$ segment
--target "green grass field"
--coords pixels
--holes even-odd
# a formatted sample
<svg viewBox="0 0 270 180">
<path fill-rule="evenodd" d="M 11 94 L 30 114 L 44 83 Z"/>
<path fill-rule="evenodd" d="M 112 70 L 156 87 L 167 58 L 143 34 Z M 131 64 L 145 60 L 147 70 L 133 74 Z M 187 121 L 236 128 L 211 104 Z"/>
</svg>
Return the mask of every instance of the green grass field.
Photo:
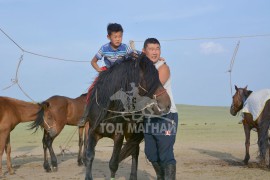
<svg viewBox="0 0 270 180">
<path fill-rule="evenodd" d="M 240 116 L 236 117 L 231 116 L 229 112 L 229 107 L 213 107 L 199 106 L 181 105 L 177 105 L 178 110 L 179 114 L 179 130 L 177 136 L 178 139 L 186 141 L 198 141 L 202 142 L 207 141 L 214 141 L 221 140 L 225 142 L 235 140 L 243 140 L 244 134 L 242 129 L 242 125 L 239 125 L 238 123 L 241 117 Z M 43 133 L 40 129 L 35 133 L 33 133 L 33 130 L 27 130 L 29 123 L 21 123 L 12 131 L 11 135 L 11 139 L 12 151 L 21 150 L 25 149 L 25 150 L 37 147 L 38 146 L 42 146 L 41 142 Z M 65 127 L 59 136 L 55 139 L 54 143 L 54 147 L 63 146 L 70 140 L 69 146 L 77 146 L 78 142 L 78 133 L 75 126 L 65 126 Z M 71 135 L 76 134 L 73 136 Z"/>
</svg>

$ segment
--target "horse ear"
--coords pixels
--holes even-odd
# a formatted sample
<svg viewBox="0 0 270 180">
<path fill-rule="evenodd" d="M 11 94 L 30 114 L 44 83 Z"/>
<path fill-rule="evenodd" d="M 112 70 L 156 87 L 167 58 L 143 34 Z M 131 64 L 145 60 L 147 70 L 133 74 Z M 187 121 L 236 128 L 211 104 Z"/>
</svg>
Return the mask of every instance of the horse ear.
<svg viewBox="0 0 270 180">
<path fill-rule="evenodd" d="M 247 86 L 244 88 L 243 89 L 244 95 L 247 97 L 251 94 L 250 91 L 247 90 Z"/>
<path fill-rule="evenodd" d="M 238 91 L 238 88 L 235 84 L 235 90 Z"/>
<path fill-rule="evenodd" d="M 245 85 L 247 86 L 243 89 L 247 90 L 248 85 Z"/>
</svg>

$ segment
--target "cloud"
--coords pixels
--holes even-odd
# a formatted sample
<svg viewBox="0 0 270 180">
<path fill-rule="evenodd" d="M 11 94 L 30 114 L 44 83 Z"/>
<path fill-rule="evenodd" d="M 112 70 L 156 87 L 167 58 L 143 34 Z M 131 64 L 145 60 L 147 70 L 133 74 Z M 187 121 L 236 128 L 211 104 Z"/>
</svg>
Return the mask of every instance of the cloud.
<svg viewBox="0 0 270 180">
<path fill-rule="evenodd" d="M 200 52 L 204 54 L 216 54 L 225 52 L 225 48 L 220 44 L 212 42 L 206 42 L 201 44 L 200 45 Z"/>
</svg>

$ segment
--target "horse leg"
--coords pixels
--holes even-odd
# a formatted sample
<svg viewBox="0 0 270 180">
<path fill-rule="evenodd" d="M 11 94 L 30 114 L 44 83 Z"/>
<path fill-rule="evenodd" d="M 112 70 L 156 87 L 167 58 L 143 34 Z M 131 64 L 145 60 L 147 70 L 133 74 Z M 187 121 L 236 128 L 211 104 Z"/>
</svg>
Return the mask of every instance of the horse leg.
<svg viewBox="0 0 270 180">
<path fill-rule="evenodd" d="M 96 136 L 95 135 L 93 131 L 89 132 L 87 144 L 87 149 L 85 161 L 86 167 L 86 173 L 85 180 L 93 180 L 92 173 L 92 166 L 95 155 L 95 148 L 98 141 L 98 137 Z"/>
<path fill-rule="evenodd" d="M 58 170 L 58 168 L 57 159 L 52 146 L 53 141 L 55 137 L 50 137 L 48 134 L 47 139 L 47 145 L 50 153 L 51 159 L 52 170 L 54 171 L 54 172 Z"/>
<path fill-rule="evenodd" d="M 83 139 L 83 133 L 84 127 L 79 127 L 79 149 L 77 163 L 78 161 L 78 166 L 84 165 L 83 164 L 83 153 L 82 155 L 83 151 L 82 153 Z"/>
<path fill-rule="evenodd" d="M 244 119 L 243 124 L 245 135 L 245 145 L 246 155 L 245 153 L 244 163 L 247 165 L 250 158 L 249 150 L 250 146 L 250 132 L 251 128 L 250 130 L 249 126 L 245 121 Z"/>
<path fill-rule="evenodd" d="M 116 172 L 118 169 L 119 162 L 119 158 L 122 146 L 123 145 L 124 135 L 120 134 L 116 134 L 114 137 L 114 146 L 112 156 L 109 163 L 109 167 L 111 172 L 111 179 L 114 179 L 115 177 Z"/>
<path fill-rule="evenodd" d="M 7 159 L 7 167 L 10 175 L 14 174 L 14 171 L 12 167 L 11 158 L 11 151 L 10 138 L 10 134 L 9 134 L 7 139 L 5 148 Z"/>
<path fill-rule="evenodd" d="M 7 139 L 7 134 L 8 134 L 7 130 L 3 131 L 4 130 L 0 129 L 0 138 L 1 136 L 0 141 L 0 177 L 3 176 L 2 167 L 2 157 L 5 150 L 5 146 Z"/>
<path fill-rule="evenodd" d="M 260 165 L 264 166 L 266 165 L 265 160 L 266 150 L 268 149 L 267 144 L 268 146 L 268 138 L 266 138 L 265 126 L 264 128 L 261 124 L 258 130 L 258 141 L 259 151 Z M 263 123 L 262 121 L 261 123 Z"/>
<path fill-rule="evenodd" d="M 131 169 L 130 180 L 137 180 L 137 173 L 138 163 L 138 159 L 140 148 L 138 143 L 137 147 L 134 148 L 136 148 L 136 152 L 132 154 L 132 164 Z"/>
<path fill-rule="evenodd" d="M 83 162 L 86 166 L 86 154 L 88 138 L 89 124 L 89 122 L 86 122 L 84 129 L 84 140 L 83 155 Z"/>
<path fill-rule="evenodd" d="M 47 142 L 47 136 L 49 136 L 49 135 L 45 129 L 44 128 L 44 133 L 42 143 L 43 143 L 44 157 L 44 162 L 43 166 L 46 171 L 46 172 L 50 172 L 51 170 L 48 160 L 48 156 L 47 151 L 48 147 Z"/>
</svg>

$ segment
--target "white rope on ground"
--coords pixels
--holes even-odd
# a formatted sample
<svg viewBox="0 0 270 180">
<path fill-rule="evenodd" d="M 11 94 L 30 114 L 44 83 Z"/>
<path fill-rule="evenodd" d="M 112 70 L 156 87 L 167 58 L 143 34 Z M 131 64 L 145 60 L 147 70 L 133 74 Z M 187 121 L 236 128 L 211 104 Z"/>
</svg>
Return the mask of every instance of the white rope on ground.
<svg viewBox="0 0 270 180">
<path fill-rule="evenodd" d="M 76 127 L 73 132 L 74 133 L 70 134 L 69 138 L 68 136 L 67 138 L 62 145 L 59 146 L 61 153 L 62 156 L 64 156 L 65 152 L 71 152 L 69 149 L 71 146 L 68 147 L 69 144 L 74 136 L 78 129 L 77 127 Z"/>
</svg>

